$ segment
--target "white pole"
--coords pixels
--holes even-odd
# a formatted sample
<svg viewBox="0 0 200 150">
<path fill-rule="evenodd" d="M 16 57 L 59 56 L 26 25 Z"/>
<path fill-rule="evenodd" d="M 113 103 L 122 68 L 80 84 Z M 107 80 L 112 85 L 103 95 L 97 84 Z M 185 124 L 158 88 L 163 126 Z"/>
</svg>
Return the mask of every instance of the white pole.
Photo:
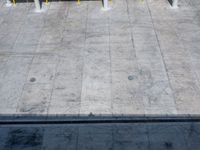
<svg viewBox="0 0 200 150">
<path fill-rule="evenodd" d="M 36 9 L 36 12 L 40 12 L 41 11 L 40 2 L 39 0 L 34 0 L 35 5 Z"/>
<path fill-rule="evenodd" d="M 173 8 L 178 8 L 178 0 L 173 0 L 172 5 Z"/>
<path fill-rule="evenodd" d="M 110 9 L 110 7 L 108 5 L 108 0 L 103 0 L 103 10 L 106 11 Z"/>
<path fill-rule="evenodd" d="M 108 0 L 103 0 L 104 5 L 104 9 L 108 9 Z"/>
<path fill-rule="evenodd" d="M 12 6 L 12 4 L 10 0 L 6 0 L 6 7 L 8 7 Z"/>
</svg>

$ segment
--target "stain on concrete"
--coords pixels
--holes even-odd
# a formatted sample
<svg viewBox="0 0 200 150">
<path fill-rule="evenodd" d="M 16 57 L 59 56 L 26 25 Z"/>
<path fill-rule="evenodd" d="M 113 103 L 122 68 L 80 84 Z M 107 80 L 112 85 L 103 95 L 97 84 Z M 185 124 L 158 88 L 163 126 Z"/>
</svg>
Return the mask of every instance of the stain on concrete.
<svg viewBox="0 0 200 150">
<path fill-rule="evenodd" d="M 14 129 L 9 132 L 9 135 L 6 141 L 5 148 L 3 149 L 9 150 L 14 148 L 15 149 L 22 149 L 26 148 L 27 149 L 29 148 L 34 149 L 38 149 L 42 146 L 43 132 L 43 131 L 38 128 L 27 129 L 25 128 L 17 128 L 19 129 Z"/>
<path fill-rule="evenodd" d="M 173 149 L 173 144 L 170 142 L 165 142 L 164 144 L 167 149 Z"/>
</svg>

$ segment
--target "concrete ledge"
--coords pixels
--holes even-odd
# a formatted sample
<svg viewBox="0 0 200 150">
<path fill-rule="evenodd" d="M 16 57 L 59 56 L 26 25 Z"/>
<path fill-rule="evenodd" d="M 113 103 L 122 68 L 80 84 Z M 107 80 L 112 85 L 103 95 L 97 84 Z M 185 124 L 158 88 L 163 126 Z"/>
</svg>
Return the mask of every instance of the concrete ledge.
<svg viewBox="0 0 200 150">
<path fill-rule="evenodd" d="M 9 125 L 24 124 L 92 124 L 111 123 L 147 123 L 152 122 L 150 123 L 156 122 L 154 123 L 163 122 L 200 122 L 200 116 L 198 115 L 162 115 L 140 115 L 114 116 L 79 116 L 59 115 L 46 116 L 28 115 L 16 115 L 12 116 L 1 116 L 0 119 L 0 125 L 4 125 L 9 124 Z"/>
</svg>

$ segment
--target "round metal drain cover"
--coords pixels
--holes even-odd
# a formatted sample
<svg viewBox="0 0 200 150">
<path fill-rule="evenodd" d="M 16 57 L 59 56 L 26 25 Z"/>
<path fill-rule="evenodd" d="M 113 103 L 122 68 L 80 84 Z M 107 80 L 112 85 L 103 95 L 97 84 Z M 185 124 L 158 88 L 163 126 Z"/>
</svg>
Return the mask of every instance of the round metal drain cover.
<svg viewBox="0 0 200 150">
<path fill-rule="evenodd" d="M 128 77 L 129 80 L 133 80 L 135 78 L 131 75 L 129 76 Z"/>
<path fill-rule="evenodd" d="M 31 79 L 30 77 L 30 82 L 35 82 L 36 80 L 36 78 L 32 77 Z"/>
</svg>

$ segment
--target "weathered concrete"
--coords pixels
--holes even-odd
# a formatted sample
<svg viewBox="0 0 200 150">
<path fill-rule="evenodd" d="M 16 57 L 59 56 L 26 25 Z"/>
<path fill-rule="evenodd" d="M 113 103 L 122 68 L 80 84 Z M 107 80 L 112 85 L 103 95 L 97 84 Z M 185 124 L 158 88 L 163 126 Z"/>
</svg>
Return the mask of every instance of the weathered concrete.
<svg viewBox="0 0 200 150">
<path fill-rule="evenodd" d="M 179 114 L 186 115 L 200 114 L 200 70 L 199 66 L 200 62 L 200 35 L 200 15 L 199 17 L 200 4 L 198 0 L 192 0 L 188 1 L 180 0 L 179 3 L 180 7 L 176 10 L 171 8 L 167 0 L 154 1 L 150 0 L 143 1 L 135 0 L 113 0 L 110 11 L 105 12 L 101 10 L 101 1 L 83 1 L 79 6 L 74 2 L 52 2 L 47 6 L 45 12 L 39 14 L 34 12 L 34 3 L 17 3 L 16 7 L 7 7 L 1 0 L 0 11 L 0 115 L 22 114 L 53 115 L 57 114 L 76 115 L 105 115 L 109 116 L 116 115 L 175 115 Z"/>
</svg>

